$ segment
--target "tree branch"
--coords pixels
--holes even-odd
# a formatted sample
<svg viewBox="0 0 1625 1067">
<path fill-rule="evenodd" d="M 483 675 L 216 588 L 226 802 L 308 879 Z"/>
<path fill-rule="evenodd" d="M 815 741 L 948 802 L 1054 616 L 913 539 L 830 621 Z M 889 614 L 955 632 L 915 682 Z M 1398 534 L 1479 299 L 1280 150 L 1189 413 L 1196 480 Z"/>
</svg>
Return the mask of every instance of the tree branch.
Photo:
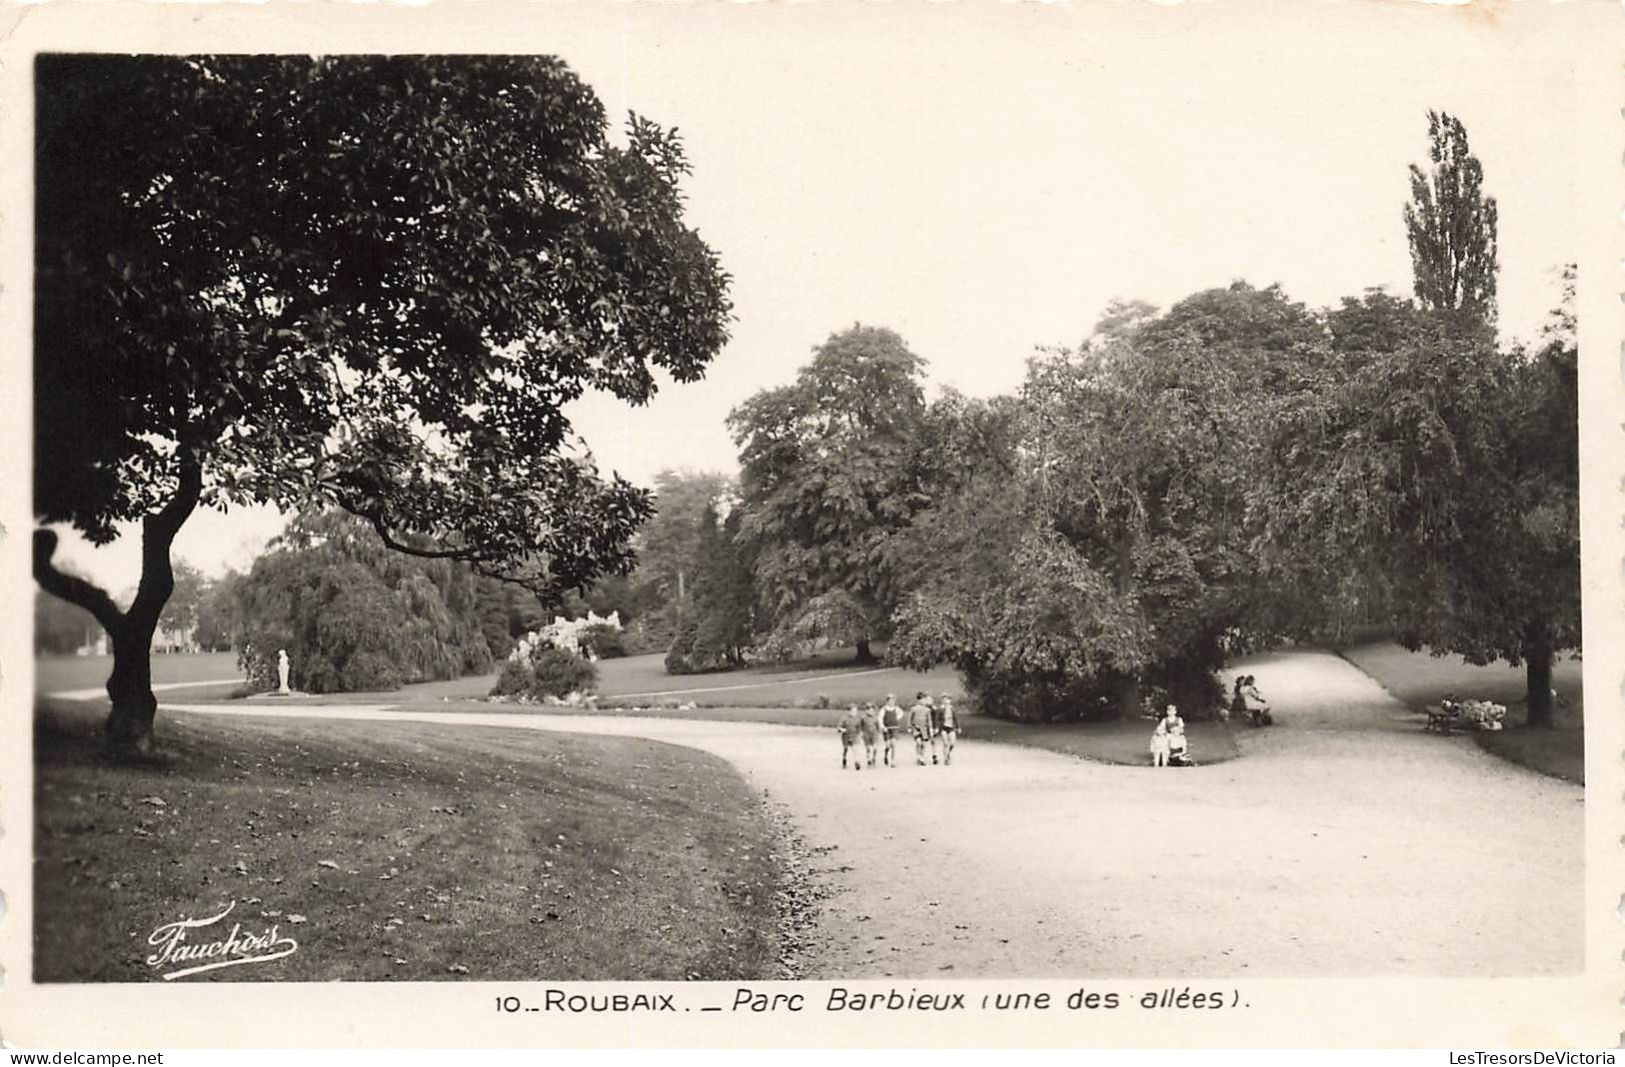
<svg viewBox="0 0 1625 1067">
<path fill-rule="evenodd" d="M 49 593 L 88 611 L 111 636 L 121 626 L 124 616 L 108 593 L 85 579 L 56 569 L 51 561 L 59 542 L 56 532 L 46 529 L 38 529 L 33 534 L 33 574 L 40 587 Z"/>
<path fill-rule="evenodd" d="M 369 522 L 374 528 L 387 548 L 406 554 L 425 559 L 446 559 L 463 562 L 476 563 L 480 562 L 478 551 L 471 549 L 423 549 L 400 542 L 393 537 L 381 515 L 375 512 L 363 512 L 350 507 L 341 501 L 341 506 Z"/>
<path fill-rule="evenodd" d="M 201 496 L 202 480 L 201 462 L 193 450 L 184 444 L 180 446 L 178 479 L 175 493 L 160 511 L 142 519 L 142 573 L 135 600 L 126 616 L 130 622 L 142 625 L 155 624 L 173 589 L 173 574 L 170 551 L 175 535 L 195 509 Z"/>
</svg>

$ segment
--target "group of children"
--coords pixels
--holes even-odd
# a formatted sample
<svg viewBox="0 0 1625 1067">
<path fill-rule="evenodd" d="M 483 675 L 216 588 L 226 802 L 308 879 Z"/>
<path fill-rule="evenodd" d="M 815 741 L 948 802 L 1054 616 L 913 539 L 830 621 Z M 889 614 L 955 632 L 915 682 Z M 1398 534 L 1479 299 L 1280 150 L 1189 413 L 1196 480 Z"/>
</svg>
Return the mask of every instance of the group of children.
<svg viewBox="0 0 1625 1067">
<path fill-rule="evenodd" d="M 1152 765 L 1157 767 L 1172 766 L 1194 766 L 1185 732 L 1185 723 L 1175 704 L 1168 704 L 1158 721 L 1149 744 Z M 1268 702 L 1259 690 L 1254 676 L 1246 675 L 1235 678 L 1231 701 L 1228 707 L 1220 707 L 1220 719 L 1227 721 L 1233 716 L 1245 717 L 1256 727 L 1271 725 L 1273 721 Z"/>
<path fill-rule="evenodd" d="M 1150 742 L 1151 763 L 1154 767 L 1194 765 L 1190 757 L 1183 718 L 1179 715 L 1177 705 L 1169 704 L 1157 724 Z"/>
<path fill-rule="evenodd" d="M 950 764 L 958 729 L 957 718 L 950 694 L 942 693 L 935 703 L 924 690 L 916 693 L 915 703 L 906 711 L 898 704 L 895 694 L 888 694 L 883 705 L 868 703 L 861 710 L 856 703 L 851 703 L 837 724 L 842 744 L 842 768 L 846 768 L 850 762 L 854 769 L 876 766 L 876 748 L 882 749 L 884 764 L 897 767 L 896 736 L 906 728 L 914 740 L 917 764 L 924 767 L 927 745 L 931 750 L 931 763 Z M 861 759 L 855 750 L 860 740 L 865 751 Z"/>
</svg>

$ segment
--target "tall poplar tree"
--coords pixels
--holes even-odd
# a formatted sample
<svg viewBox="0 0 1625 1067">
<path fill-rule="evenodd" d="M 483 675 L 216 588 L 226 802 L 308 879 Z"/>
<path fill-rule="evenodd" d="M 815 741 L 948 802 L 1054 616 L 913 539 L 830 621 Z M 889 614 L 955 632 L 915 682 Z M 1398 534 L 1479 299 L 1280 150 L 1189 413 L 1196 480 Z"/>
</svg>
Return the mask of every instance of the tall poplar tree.
<svg viewBox="0 0 1625 1067">
<path fill-rule="evenodd" d="M 1409 169 L 1413 200 L 1405 206 L 1404 216 L 1412 258 L 1415 296 L 1426 310 L 1464 313 L 1486 324 L 1494 323 L 1496 308 L 1497 238 L 1498 209 L 1495 199 L 1482 193 L 1483 167 L 1470 150 L 1466 129 L 1458 119 L 1448 113 L 1429 111 L 1430 158 L 1434 167 L 1428 174 L 1413 164 Z"/>
</svg>

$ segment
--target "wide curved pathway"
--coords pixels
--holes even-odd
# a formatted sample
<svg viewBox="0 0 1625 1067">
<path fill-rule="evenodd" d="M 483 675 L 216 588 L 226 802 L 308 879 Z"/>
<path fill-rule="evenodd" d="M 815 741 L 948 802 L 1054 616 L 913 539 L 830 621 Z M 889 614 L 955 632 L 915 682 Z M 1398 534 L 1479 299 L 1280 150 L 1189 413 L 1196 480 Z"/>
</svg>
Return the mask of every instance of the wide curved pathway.
<svg viewBox="0 0 1625 1067">
<path fill-rule="evenodd" d="M 1161 770 L 1094 764 L 1038 750 L 974 741 L 974 718 L 951 767 L 903 767 L 842 772 L 835 733 L 806 727 L 618 717 L 419 712 L 368 706 L 299 707 L 298 716 L 400 719 L 638 736 L 695 747 L 723 756 L 790 812 L 835 890 L 820 919 L 822 943 L 805 968 L 805 977 L 879 977 L 1508 975 L 1573 973 L 1583 969 L 1583 790 L 1490 758 L 1467 738 L 1422 734 L 1418 720 L 1364 674 L 1334 655 L 1286 652 L 1247 662 L 1278 713 L 1276 728 L 1239 731 L 1244 758 L 1205 768 Z M 237 704 L 174 706 L 174 711 L 283 716 L 291 712 Z"/>
</svg>

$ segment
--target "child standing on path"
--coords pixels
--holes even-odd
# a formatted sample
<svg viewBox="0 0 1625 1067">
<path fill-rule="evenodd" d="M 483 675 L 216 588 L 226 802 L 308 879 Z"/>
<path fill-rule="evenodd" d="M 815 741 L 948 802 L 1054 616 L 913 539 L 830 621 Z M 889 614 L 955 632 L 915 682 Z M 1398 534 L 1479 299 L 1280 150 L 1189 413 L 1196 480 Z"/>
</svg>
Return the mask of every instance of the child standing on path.
<svg viewBox="0 0 1625 1067">
<path fill-rule="evenodd" d="M 933 760 L 936 756 L 936 747 L 939 742 L 942 749 L 942 761 L 945 766 L 950 764 L 958 730 L 957 719 L 950 694 L 944 693 L 940 695 L 937 716 L 939 724 L 933 744 Z"/>
<path fill-rule="evenodd" d="M 875 767 L 876 749 L 880 742 L 881 728 L 878 709 L 871 703 L 866 705 L 860 717 L 859 728 L 865 751 L 865 762 L 869 768 Z"/>
<path fill-rule="evenodd" d="M 933 735 L 933 710 L 929 696 L 922 691 L 917 693 L 915 702 L 909 710 L 909 729 L 914 738 L 918 765 L 925 766 L 925 750 Z"/>
<path fill-rule="evenodd" d="M 897 702 L 895 694 L 887 694 L 885 702 L 880 711 L 880 723 L 882 734 L 884 761 L 886 765 L 896 768 L 896 735 L 903 728 L 903 710 Z"/>
<path fill-rule="evenodd" d="M 840 735 L 842 746 L 842 768 L 846 769 L 850 755 L 854 769 L 861 769 L 861 762 L 853 751 L 859 737 L 860 729 L 860 715 L 856 704 L 851 704 L 838 722 L 836 727 Z"/>
<path fill-rule="evenodd" d="M 1169 703 L 1165 710 L 1164 716 L 1158 723 L 1154 733 L 1152 748 L 1153 762 L 1155 766 L 1163 766 L 1172 763 L 1184 764 L 1188 753 L 1184 720 L 1179 716 L 1177 706 Z"/>
</svg>

